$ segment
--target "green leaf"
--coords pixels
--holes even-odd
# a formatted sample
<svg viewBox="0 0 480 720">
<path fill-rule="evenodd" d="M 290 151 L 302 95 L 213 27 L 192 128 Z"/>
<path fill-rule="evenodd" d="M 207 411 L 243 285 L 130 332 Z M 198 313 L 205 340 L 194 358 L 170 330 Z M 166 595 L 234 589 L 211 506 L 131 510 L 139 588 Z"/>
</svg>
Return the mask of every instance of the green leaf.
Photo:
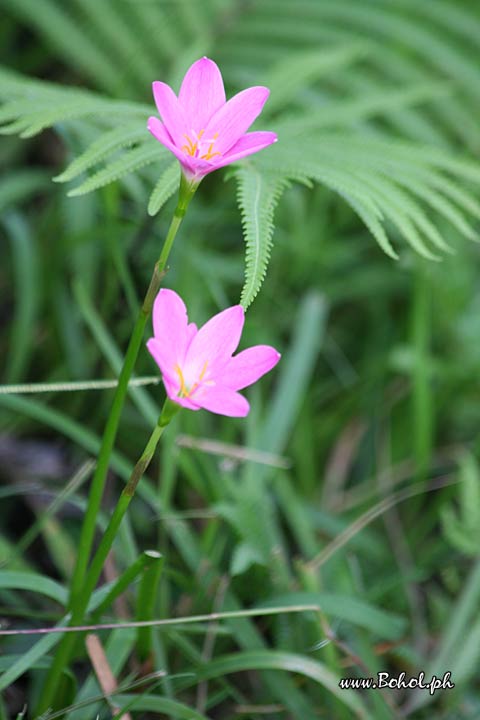
<svg viewBox="0 0 480 720">
<path fill-rule="evenodd" d="M 125 175 L 148 165 L 158 160 L 158 148 L 149 142 L 144 142 L 138 147 L 127 151 L 119 158 L 108 164 L 80 185 L 67 193 L 69 197 L 79 196 L 100 188 L 119 179 Z"/>
<path fill-rule="evenodd" d="M 461 552 L 475 557 L 478 553 L 480 538 L 480 475 L 478 465 L 474 457 L 467 453 L 460 459 L 460 482 L 458 486 L 460 506 L 458 510 L 453 503 L 442 507 L 441 516 L 443 533 L 450 544 Z"/>
<path fill-rule="evenodd" d="M 160 177 L 151 194 L 148 204 L 148 214 L 152 216 L 156 215 L 171 196 L 178 190 L 180 183 L 180 166 L 177 160 L 170 164 Z"/>
<path fill-rule="evenodd" d="M 406 630 L 406 620 L 398 615 L 379 609 L 356 597 L 326 592 L 294 592 L 287 594 L 270 597 L 268 601 L 260 604 L 261 607 L 317 604 L 325 614 L 365 628 L 381 638 L 392 640 L 399 639 Z"/>
<path fill-rule="evenodd" d="M 68 599 L 68 591 L 64 586 L 49 578 L 39 574 L 0 570 L 0 589 L 12 589 L 25 590 L 44 595 L 54 600 L 64 606 Z"/>
<path fill-rule="evenodd" d="M 118 69 L 111 61 L 104 49 L 99 43 L 92 42 L 88 34 L 79 25 L 78 20 L 71 16 L 66 6 L 60 5 L 52 0 L 39 0 L 33 3 L 28 0 L 5 0 L 4 7 L 14 14 L 18 19 L 28 23 L 42 35 L 46 41 L 64 55 L 73 66 L 84 70 L 100 84 L 103 88 L 111 90 L 117 86 L 118 80 Z"/>
<path fill-rule="evenodd" d="M 66 182 L 73 179 L 93 166 L 118 149 L 128 147 L 134 143 L 145 137 L 145 128 L 138 121 L 133 124 L 127 124 L 102 133 L 81 155 L 74 159 L 66 169 L 59 175 L 53 179 L 57 182 Z"/>
<path fill-rule="evenodd" d="M 261 172 L 252 164 L 246 164 L 235 173 L 238 185 L 237 197 L 242 216 L 242 221 L 246 246 L 245 282 L 241 295 L 241 303 L 246 309 L 255 298 L 264 280 L 270 256 L 274 226 L 273 221 L 274 211 L 282 193 L 289 183 L 285 177 L 280 177 L 273 173 Z"/>
<path fill-rule="evenodd" d="M 40 274 L 39 262 L 36 245 L 33 239 L 31 231 L 24 215 L 11 212 L 4 216 L 6 233 L 12 249 L 13 271 L 15 286 L 16 303 L 14 307 L 9 340 L 10 350 L 5 374 L 5 378 L 8 383 L 14 383 L 23 377 L 33 351 L 31 339 L 34 335 L 34 328 L 39 306 Z"/>
<path fill-rule="evenodd" d="M 265 84 L 270 90 L 270 95 L 266 110 L 269 114 L 290 103 L 303 89 L 324 76 L 339 71 L 355 62 L 368 52 L 368 43 L 358 43 L 357 45 L 351 44 L 344 46 L 319 50 L 307 50 L 296 53 L 293 57 L 289 56 L 280 60 L 265 78 Z"/>
<path fill-rule="evenodd" d="M 479 633 L 478 620 L 478 606 L 480 599 L 480 560 L 476 560 L 460 593 L 450 608 L 451 622 L 446 625 L 429 661 L 424 669 L 426 677 L 430 677 L 434 674 L 441 678 L 446 670 L 452 668 L 464 663 L 463 655 L 465 650 L 469 656 L 472 652 L 468 642 L 474 623 L 476 637 Z M 408 708 L 410 713 L 432 702 L 434 696 L 421 690 L 416 690 L 408 701 Z M 476 670 L 475 664 L 471 670 Z M 478 654 L 478 644 L 476 648 Z"/>
<path fill-rule="evenodd" d="M 355 713 L 355 717 L 367 719 L 369 715 L 361 697 L 352 691 L 339 689 L 339 678 L 322 663 L 304 656 L 285 652 L 266 650 L 257 650 L 255 651 L 237 653 L 220 657 L 210 661 L 205 667 L 195 669 L 195 680 L 187 679 L 179 684 L 182 688 L 228 674 L 242 671 L 261 670 L 279 670 L 296 673 L 313 680 L 327 689 L 342 703 Z"/>
<path fill-rule="evenodd" d="M 123 628 L 121 629 L 112 631 L 104 644 L 104 648 L 108 664 L 114 676 L 119 677 L 133 650 L 135 645 L 136 634 L 133 629 Z M 76 705 L 87 701 L 98 693 L 98 682 L 96 677 L 91 673 L 80 689 L 75 699 Z M 82 705 L 82 708 L 74 709 L 66 716 L 68 720 L 85 720 L 85 710 Z M 94 718 L 99 711 L 100 706 L 89 704 L 89 714 Z"/>
<path fill-rule="evenodd" d="M 156 695 L 134 695 L 123 694 L 119 695 L 115 695 L 115 703 L 121 706 L 120 715 L 130 710 L 156 713 L 183 720 L 209 720 L 208 717 L 192 708 L 178 701 Z"/>
<path fill-rule="evenodd" d="M 310 139 L 286 136 L 282 148 L 279 144 L 258 161 L 258 174 L 308 181 L 313 180 L 325 184 L 341 194 L 364 221 L 384 250 L 393 257 L 397 256 L 385 231 L 386 219 L 395 225 L 399 233 L 418 253 L 431 260 L 438 259 L 438 255 L 430 250 L 428 242 L 443 252 L 451 251 L 427 211 L 432 208 L 447 216 L 460 231 L 470 239 L 475 236 L 473 229 L 463 217 L 465 211 L 477 216 L 479 209 L 474 195 L 461 187 L 457 189 L 450 176 L 461 182 L 463 177 L 479 184 L 480 172 L 471 163 L 459 162 L 446 151 L 438 149 L 418 148 L 403 142 L 393 142 L 382 137 L 371 136 L 363 140 L 351 133 L 318 133 Z M 443 190 L 448 196 L 448 201 L 444 200 L 438 190 Z"/>
<path fill-rule="evenodd" d="M 258 447 L 269 452 L 281 454 L 294 427 L 307 390 L 319 351 L 322 346 L 327 316 L 327 304 L 320 294 L 313 292 L 307 294 L 302 300 L 297 312 L 294 325 L 295 330 L 289 349 L 279 366 L 279 378 L 269 406 L 269 411 L 263 423 L 263 429 L 258 441 Z"/>
<path fill-rule="evenodd" d="M 46 655 L 55 645 L 59 643 L 62 637 L 61 633 L 52 632 L 44 635 L 5 670 L 0 676 L 0 692 L 8 687 L 26 672 L 37 665 L 38 661 Z M 65 605 L 68 598 L 68 592 L 53 581 L 33 573 L 11 573 L 0 572 L 0 588 L 2 582 L 1 578 L 4 577 L 4 587 L 15 587 L 21 589 L 30 589 L 30 582 L 25 576 L 30 576 L 36 579 L 49 581 L 39 586 L 44 588 L 47 594 L 54 590 L 55 585 L 58 593 L 58 587 L 63 589 L 63 601 Z M 103 600 L 110 588 L 107 586 L 103 586 L 94 592 L 89 605 L 89 611 L 94 610 Z M 57 622 L 56 627 L 66 627 L 71 615 L 65 615 Z M 6 584 L 8 581 L 11 585 Z"/>
</svg>

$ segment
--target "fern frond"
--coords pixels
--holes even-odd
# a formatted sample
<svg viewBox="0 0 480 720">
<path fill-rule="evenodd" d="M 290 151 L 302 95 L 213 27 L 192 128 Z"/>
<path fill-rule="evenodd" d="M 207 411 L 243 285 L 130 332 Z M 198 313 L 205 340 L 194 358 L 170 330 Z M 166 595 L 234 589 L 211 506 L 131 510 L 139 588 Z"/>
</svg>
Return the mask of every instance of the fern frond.
<svg viewBox="0 0 480 720">
<path fill-rule="evenodd" d="M 293 4 L 287 0 L 265 0 L 245 15 L 232 31 L 223 52 L 231 66 L 241 63 L 242 51 L 247 61 L 261 68 L 269 64 L 277 57 L 295 57 L 295 53 L 313 48 L 353 44 L 361 37 L 369 46 L 368 63 L 362 64 L 358 79 L 358 89 L 361 93 L 368 88 L 366 81 L 373 87 L 378 86 L 392 87 L 414 83 L 449 83 L 463 94 L 454 103 L 438 103 L 435 107 L 434 120 L 440 119 L 444 124 L 440 131 L 436 130 L 429 136 L 424 132 L 422 140 L 444 142 L 446 128 L 452 134 L 478 146 L 480 139 L 480 128 L 473 121 L 477 103 L 480 71 L 478 64 L 479 41 L 472 29 L 479 24 L 477 15 L 452 2 L 439 1 L 440 17 L 436 17 L 436 4 L 425 3 L 417 10 L 413 1 L 366 0 L 360 4 L 355 0 L 343 0 L 333 3 L 328 0 L 301 0 Z M 392 119 L 395 125 L 413 136 L 422 130 L 426 119 L 425 115 L 409 115 Z M 329 89 L 334 88 L 334 94 L 344 96 L 342 85 L 347 81 L 346 93 L 351 94 L 349 83 L 357 69 L 355 65 L 329 82 Z M 417 16 L 428 15 L 428 22 Z M 452 19 L 452 32 L 447 20 Z"/>
<path fill-rule="evenodd" d="M 306 173 L 313 179 L 327 187 L 344 199 L 358 215 L 365 224 L 379 244 L 383 251 L 393 259 L 398 259 L 398 255 L 392 245 L 383 226 L 385 216 L 378 198 L 374 193 L 369 192 L 357 178 L 345 172 L 326 167 Z"/>
<path fill-rule="evenodd" d="M 360 143 L 355 138 L 346 136 L 317 137 L 314 144 L 296 141 L 294 150 L 296 159 L 289 168 L 285 164 L 289 148 L 284 147 L 282 152 L 276 150 L 269 153 L 270 161 L 260 161 L 256 167 L 256 174 L 250 171 L 250 193 L 240 197 L 241 205 L 248 206 L 252 222 L 244 227 L 250 248 L 250 263 L 247 269 L 247 278 L 242 300 L 250 303 L 262 281 L 269 257 L 272 230 L 268 223 L 273 217 L 273 210 L 284 186 L 281 179 L 312 179 L 324 184 L 342 195 L 363 220 L 386 253 L 393 257 L 397 256 L 385 231 L 384 220 L 390 220 L 404 238 L 417 252 L 430 259 L 438 259 L 425 242 L 427 240 L 443 252 L 451 251 L 433 222 L 416 198 L 427 200 L 431 207 L 440 210 L 452 220 L 459 230 L 471 238 L 474 232 L 452 203 L 437 198 L 427 183 L 409 183 L 405 166 L 405 145 L 397 164 L 388 152 L 389 143 L 374 139 Z M 262 196 L 262 178 L 277 180 L 273 186 L 275 202 L 270 205 L 267 198 L 266 204 L 269 212 L 262 226 L 256 204 Z M 428 176 L 439 184 L 449 183 L 440 173 L 435 173 L 427 162 Z M 250 293 L 252 280 L 256 278 L 255 292 Z M 409 147 L 410 155 L 417 149 Z M 265 240 L 261 240 L 261 234 L 265 232 Z M 466 194 L 470 202 L 475 201 Z"/>
<path fill-rule="evenodd" d="M 124 125 L 101 134 L 81 155 L 74 159 L 66 169 L 59 175 L 53 179 L 57 182 L 65 182 L 70 181 L 99 162 L 103 160 L 118 149 L 128 147 L 140 140 L 145 138 L 145 128 L 137 123 L 134 124 Z"/>
<path fill-rule="evenodd" d="M 395 257 L 395 252 L 386 236 L 385 220 L 392 222 L 404 238 L 418 253 L 435 260 L 437 255 L 428 248 L 427 240 L 443 252 L 450 252 L 449 248 L 427 211 L 429 207 L 443 214 L 467 237 L 474 238 L 474 230 L 464 217 L 465 211 L 478 216 L 478 203 L 470 192 L 458 186 L 463 177 L 480 183 L 479 170 L 475 165 L 457 160 L 443 150 L 387 141 L 383 137 L 370 136 L 362 138 L 348 132 L 319 134 L 312 137 L 286 137 L 281 148 L 276 146 L 257 161 L 258 172 L 293 179 L 299 175 L 324 184 L 340 193 L 359 214 L 386 252 Z M 385 231 L 380 231 L 379 224 Z"/>
<path fill-rule="evenodd" d="M 4 75 L 0 71 L 0 97 L 11 101 L 5 102 L 0 111 L 0 122 L 9 120 L 14 121 L 9 125 L 0 126 L 0 133 L 20 132 L 23 137 L 30 137 L 60 122 L 87 117 L 97 119 L 100 124 L 115 127 L 122 121 L 134 120 L 145 127 L 147 118 L 152 109 L 149 105 L 139 103 L 109 99 L 92 92 L 52 86 L 44 81 L 29 81 L 22 83 L 22 77 L 17 75 L 19 82 L 16 86 L 12 77 L 8 74 Z M 15 126 L 17 130 L 11 130 Z"/>
<path fill-rule="evenodd" d="M 344 193 L 341 193 L 337 190 L 344 198 L 358 216 L 363 222 L 372 235 L 376 240 L 383 251 L 390 257 L 395 260 L 399 257 L 392 246 L 388 237 L 378 217 L 367 207 L 359 201 Z"/>
<path fill-rule="evenodd" d="M 100 113 L 100 107 L 98 102 L 80 101 L 76 102 L 71 102 L 52 108 L 40 110 L 23 116 L 21 120 L 24 124 L 24 129 L 19 132 L 21 138 L 29 138 L 35 136 L 45 129 L 68 119 L 79 119 Z"/>
<path fill-rule="evenodd" d="M 480 23 L 479 18 L 464 5 L 459 7 L 455 4 L 444 0 L 438 0 L 434 5 L 427 3 L 419 3 L 414 0 L 403 0 L 404 8 L 408 8 L 408 11 L 421 16 L 427 17 L 430 22 L 435 23 L 447 29 L 449 33 L 454 32 L 459 35 L 462 43 L 466 40 L 478 46 L 480 39 Z"/>
<path fill-rule="evenodd" d="M 460 233 L 472 240 L 477 240 L 477 234 L 461 212 L 449 199 L 449 197 L 462 208 L 475 217 L 480 217 L 480 206 L 473 197 L 464 192 L 445 177 L 413 169 L 411 167 L 402 171 L 398 166 L 396 170 L 395 180 L 422 200 L 440 215 L 444 216 Z"/>
<path fill-rule="evenodd" d="M 301 112 L 296 115 L 280 119 L 277 123 L 277 131 L 280 137 L 284 131 L 289 135 L 309 133 L 331 127 L 350 126 L 360 121 L 379 116 L 389 117 L 393 114 L 407 108 L 425 104 L 434 100 L 447 97 L 451 94 L 452 88 L 444 83 L 421 83 L 396 89 L 385 88 L 381 91 L 363 92 L 361 96 L 350 99 L 330 102 L 318 109 L 310 108 L 308 113 Z"/>
<path fill-rule="evenodd" d="M 368 43 L 358 43 L 326 50 L 310 50 L 298 53 L 277 63 L 266 77 L 265 82 L 271 93 L 266 109 L 267 114 L 274 112 L 290 103 L 302 90 L 326 75 L 339 71 L 355 62 L 360 58 L 364 57 L 368 51 Z"/>
<path fill-rule="evenodd" d="M 429 259 L 449 250 L 437 220 L 447 221 L 463 236 L 476 240 L 475 222 L 480 216 L 480 205 L 471 186 L 480 184 L 480 165 L 448 151 L 460 138 L 464 149 L 480 145 L 480 128 L 473 118 L 480 93 L 480 68 L 474 59 L 478 53 L 479 14 L 447 0 L 419 6 L 414 0 L 296 0 L 262 0 L 245 8 L 233 0 L 206 0 L 200 5 L 190 0 L 167 4 L 84 0 L 74 0 L 65 8 L 52 0 L 4 0 L 9 13 L 48 40 L 47 21 L 65 31 L 55 47 L 62 59 L 73 63 L 92 79 L 103 62 L 98 80 L 111 94 L 120 91 L 125 95 L 124 73 L 128 75 L 133 94 L 145 73 L 153 73 L 177 87 L 187 65 L 211 45 L 229 83 L 270 85 L 272 93 L 265 113 L 272 115 L 267 125 L 278 132 L 280 143 L 236 170 L 247 252 L 246 279 L 241 301 L 247 306 L 257 294 L 267 267 L 272 240 L 274 210 L 282 191 L 290 182 L 319 183 L 343 197 L 390 257 L 397 257 L 396 246 L 401 239 Z M 6 102 L 0 112 L 0 132 L 28 137 L 59 122 L 68 143 L 72 137 L 81 153 L 56 180 L 69 181 L 88 171 L 93 174 L 70 193 L 82 194 L 133 172 L 130 181 L 159 179 L 150 197 L 149 212 L 154 214 L 176 189 L 176 166 L 167 164 L 165 150 L 142 134 L 152 105 L 114 100 L 85 90 L 67 89 L 41 81 L 29 80 L 0 68 L 0 98 Z M 157 56 L 168 63 L 169 73 L 155 71 Z M 81 64 L 76 60 L 87 48 L 94 48 Z M 154 161 L 161 163 L 153 171 L 142 169 Z M 137 40 L 140 27 L 145 41 Z M 120 69 L 111 67 L 111 56 Z M 136 191 L 145 192 L 140 181 Z M 88 33 L 82 31 L 88 18 Z M 400 134 L 405 140 L 391 140 Z"/>
<path fill-rule="evenodd" d="M 245 280 L 240 301 L 244 308 L 248 307 L 257 295 L 265 276 L 270 256 L 274 226 L 273 221 L 274 210 L 282 193 L 289 183 L 288 179 L 284 177 L 279 177 L 273 173 L 261 173 L 253 165 L 247 164 L 236 172 L 237 186 L 237 199 L 241 212 L 246 248 Z"/>
<path fill-rule="evenodd" d="M 153 58 L 173 58 L 181 49 L 183 44 L 176 25 L 171 20 L 167 5 L 162 6 L 158 3 L 128 2 L 124 6 L 130 22 L 138 33 L 145 45 L 150 51 Z M 160 74 L 157 69 L 155 77 Z"/>
<path fill-rule="evenodd" d="M 146 78 L 154 76 L 156 68 L 154 63 L 145 49 L 143 43 L 137 35 L 132 33 L 123 15 L 125 10 L 109 0 L 74 0 L 79 12 L 84 15 L 88 26 L 92 28 L 99 39 L 101 45 L 109 49 L 113 58 L 117 58 L 119 63 L 126 59 L 127 61 L 119 72 L 119 78 L 130 77 L 135 83 L 143 83 Z"/>
<path fill-rule="evenodd" d="M 175 193 L 179 186 L 180 182 L 180 168 L 179 164 L 176 160 L 171 163 L 160 177 L 151 194 L 148 205 L 148 214 L 152 216 L 156 215 L 171 196 Z"/>
<path fill-rule="evenodd" d="M 362 173 L 358 176 L 359 181 L 367 185 L 372 193 L 376 195 L 384 208 L 385 215 L 394 223 L 407 242 L 422 256 L 431 260 L 439 260 L 438 256 L 429 249 L 423 238 L 427 239 L 439 249 L 445 252 L 451 252 L 450 248 L 441 237 L 438 231 L 425 213 L 411 196 L 388 178 L 382 175 L 378 176 L 372 173 L 366 175 Z"/>
<path fill-rule="evenodd" d="M 191 0 L 177 0 L 175 4 L 175 10 L 179 22 L 188 36 L 196 37 L 197 39 L 204 40 L 208 37 L 209 30 L 206 17 L 203 11 L 204 3 L 191 2 Z"/>
<path fill-rule="evenodd" d="M 100 188 L 130 173 L 158 160 L 161 156 L 156 145 L 151 146 L 154 143 L 146 142 L 140 146 L 132 150 L 128 150 L 118 159 L 108 164 L 89 178 L 79 186 L 68 192 L 69 197 L 79 196 Z"/>
<path fill-rule="evenodd" d="M 97 83 L 103 89 L 113 91 L 118 87 L 118 70 L 100 45 L 90 40 L 86 28 L 81 28 L 72 15 L 68 4 L 59 3 L 52 0 L 37 0 L 33 2 L 26 0 L 3 0 L 3 7 L 8 9 L 15 17 L 24 21 L 41 35 L 49 46 L 54 48 L 72 63 L 74 67 L 80 68 Z"/>
</svg>

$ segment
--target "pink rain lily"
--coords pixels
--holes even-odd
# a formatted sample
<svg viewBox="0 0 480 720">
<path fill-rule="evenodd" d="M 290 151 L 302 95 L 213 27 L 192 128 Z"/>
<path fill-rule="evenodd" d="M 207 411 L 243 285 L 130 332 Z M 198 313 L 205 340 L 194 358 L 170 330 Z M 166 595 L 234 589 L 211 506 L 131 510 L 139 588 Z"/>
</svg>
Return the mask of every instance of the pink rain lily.
<svg viewBox="0 0 480 720">
<path fill-rule="evenodd" d="M 265 148 L 277 140 L 276 133 L 263 131 L 246 132 L 260 113 L 269 95 L 269 89 L 261 86 L 251 87 L 237 94 L 227 102 L 221 72 L 213 61 L 205 57 L 191 65 L 183 80 L 178 98 L 168 84 L 158 81 L 153 83 L 154 98 L 163 123 L 156 117 L 150 117 L 147 126 L 152 135 L 172 152 L 179 160 L 185 175 L 189 181 L 198 182 L 208 173 Z"/>
<path fill-rule="evenodd" d="M 266 345 L 253 346 L 231 357 L 239 343 L 244 323 L 244 311 L 241 305 L 231 307 L 217 314 L 198 330 L 196 324 L 188 322 L 187 311 L 182 299 L 173 290 L 161 289 L 155 300 L 153 311 L 154 337 L 147 341 L 148 349 L 161 370 L 167 394 L 172 401 L 192 410 L 203 408 L 218 414 L 235 417 L 243 417 L 248 414 L 250 407 L 248 402 L 238 391 L 254 383 L 278 363 L 280 355 L 274 348 Z"/>
</svg>

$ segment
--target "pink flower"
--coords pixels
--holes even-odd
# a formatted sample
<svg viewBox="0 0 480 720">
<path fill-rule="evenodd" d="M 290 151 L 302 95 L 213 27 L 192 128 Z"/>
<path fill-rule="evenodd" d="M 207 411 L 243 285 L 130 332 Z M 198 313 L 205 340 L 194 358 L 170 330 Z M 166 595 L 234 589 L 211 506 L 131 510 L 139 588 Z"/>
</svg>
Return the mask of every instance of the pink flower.
<svg viewBox="0 0 480 720">
<path fill-rule="evenodd" d="M 235 417 L 245 417 L 249 411 L 249 403 L 238 391 L 252 384 L 276 365 L 281 355 L 272 347 L 264 345 L 253 346 L 231 357 L 238 345 L 244 323 L 244 309 L 238 304 L 217 314 L 198 330 L 196 324 L 188 322 L 187 311 L 182 299 L 172 290 L 161 289 L 155 300 L 153 311 L 154 337 L 148 340 L 147 348 L 160 368 L 168 397 L 181 406 L 194 410 L 204 408 L 218 414 Z"/>
<path fill-rule="evenodd" d="M 178 98 L 168 84 L 158 81 L 153 83 L 154 98 L 163 123 L 156 117 L 150 117 L 147 126 L 152 135 L 171 151 L 180 161 L 183 171 L 189 181 L 199 182 L 205 175 L 219 168 L 265 148 L 277 140 L 276 133 L 260 131 L 245 133 L 260 113 L 269 95 L 269 88 L 258 86 L 249 88 L 239 93 L 226 102 L 222 76 L 218 67 L 212 60 L 205 57 L 191 65 L 183 80 Z"/>
</svg>

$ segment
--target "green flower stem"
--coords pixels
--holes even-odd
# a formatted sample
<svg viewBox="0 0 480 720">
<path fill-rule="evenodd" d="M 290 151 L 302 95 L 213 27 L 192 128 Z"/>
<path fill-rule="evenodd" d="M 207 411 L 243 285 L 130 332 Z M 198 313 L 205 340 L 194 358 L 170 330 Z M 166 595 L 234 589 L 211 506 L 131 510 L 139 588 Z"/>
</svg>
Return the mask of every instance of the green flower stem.
<svg viewBox="0 0 480 720">
<path fill-rule="evenodd" d="M 134 495 L 137 485 L 150 463 L 160 438 L 171 419 L 180 407 L 167 399 L 161 414 L 140 458 L 134 468 L 127 484 L 122 492 L 84 580 L 81 591 L 77 594 L 72 605 L 69 625 L 73 626 L 81 623 L 109 552 L 124 516 Z M 63 637 L 59 645 L 45 683 L 37 714 L 42 714 L 50 708 L 57 694 L 61 677 L 63 670 L 69 661 L 77 639 L 76 633 L 70 633 Z"/>
<path fill-rule="evenodd" d="M 182 175 L 178 203 L 159 258 L 155 265 L 151 280 L 131 336 L 110 412 L 105 429 L 95 471 L 90 490 L 87 507 L 79 542 L 79 550 L 71 584 L 69 609 L 72 610 L 78 596 L 81 592 L 95 534 L 96 520 L 101 504 L 110 459 L 130 378 L 135 364 L 143 337 L 146 324 L 152 310 L 154 300 L 158 292 L 165 270 L 171 248 L 190 201 L 196 189 L 195 185 L 189 184 Z"/>
</svg>

